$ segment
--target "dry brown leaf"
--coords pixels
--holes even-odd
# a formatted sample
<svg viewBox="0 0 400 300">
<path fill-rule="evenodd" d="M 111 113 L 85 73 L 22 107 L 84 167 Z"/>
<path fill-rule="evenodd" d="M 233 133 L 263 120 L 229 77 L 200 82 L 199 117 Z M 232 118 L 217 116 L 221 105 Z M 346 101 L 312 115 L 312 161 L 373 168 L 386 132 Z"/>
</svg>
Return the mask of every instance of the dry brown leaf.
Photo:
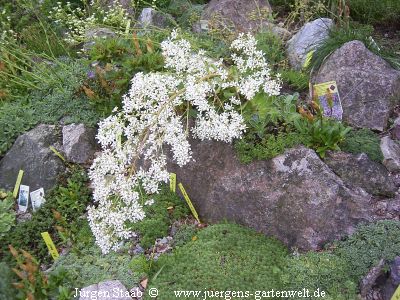
<svg viewBox="0 0 400 300">
<path fill-rule="evenodd" d="M 95 98 L 95 94 L 94 91 L 87 87 L 83 85 L 82 87 L 86 95 L 89 99 L 93 99 Z"/>
<path fill-rule="evenodd" d="M 107 72 L 112 70 L 112 65 L 108 63 L 107 63 L 104 69 L 98 66 L 96 66 L 96 74 L 98 75 L 100 82 L 101 86 L 108 92 L 110 92 L 111 89 L 110 86 L 107 81 L 104 77 L 104 74 Z"/>
<path fill-rule="evenodd" d="M 20 250 L 24 257 L 29 260 L 32 261 L 33 261 L 33 256 L 28 252 L 22 249 Z"/>
<path fill-rule="evenodd" d="M 35 300 L 35 299 L 32 293 L 30 291 L 27 295 L 27 300 Z"/>
<path fill-rule="evenodd" d="M 142 55 L 142 51 L 140 47 L 140 46 L 136 32 L 134 32 L 133 35 L 133 39 L 136 52 L 137 55 L 140 56 Z"/>
<path fill-rule="evenodd" d="M 145 289 L 147 288 L 148 282 L 148 278 L 145 278 L 140 281 L 140 285 Z"/>
<path fill-rule="evenodd" d="M 13 272 L 17 274 L 16 275 L 21 279 L 24 280 L 26 277 L 26 275 L 20 271 L 15 268 L 12 268 Z"/>
<path fill-rule="evenodd" d="M 110 63 L 107 63 L 104 68 L 105 71 L 107 72 L 112 71 L 113 67 L 114 66 Z"/>
<path fill-rule="evenodd" d="M 10 252 L 13 256 L 13 257 L 17 258 L 18 256 L 18 252 L 10 243 L 9 248 Z"/>
<path fill-rule="evenodd" d="M 24 284 L 22 283 L 12 283 L 13 286 L 17 289 L 23 289 L 24 288 Z"/>
</svg>

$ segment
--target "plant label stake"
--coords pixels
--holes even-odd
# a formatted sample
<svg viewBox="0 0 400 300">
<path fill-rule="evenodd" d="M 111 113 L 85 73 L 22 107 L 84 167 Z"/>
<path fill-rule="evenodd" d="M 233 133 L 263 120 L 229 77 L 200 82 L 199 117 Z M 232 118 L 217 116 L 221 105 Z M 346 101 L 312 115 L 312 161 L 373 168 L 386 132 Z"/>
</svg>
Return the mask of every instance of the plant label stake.
<svg viewBox="0 0 400 300">
<path fill-rule="evenodd" d="M 336 81 L 330 81 L 314 85 L 313 90 L 313 96 L 318 98 L 319 103 L 322 107 L 324 116 L 337 119 L 339 121 L 341 121 L 343 116 L 343 110 L 340 98 Z"/>
<path fill-rule="evenodd" d="M 41 205 L 45 202 L 44 194 L 44 190 L 45 189 L 41 188 L 30 193 L 30 197 L 33 211 L 35 211 L 39 209 Z"/>
<path fill-rule="evenodd" d="M 59 254 L 48 232 L 43 232 L 42 234 L 41 232 L 42 238 L 43 238 L 45 242 L 47 247 L 48 247 L 49 252 L 54 260 L 58 259 L 59 255 Z"/>
<path fill-rule="evenodd" d="M 20 185 L 20 189 L 18 201 L 18 210 L 22 212 L 26 212 L 28 208 L 29 202 L 29 186 L 24 185 Z"/>
<path fill-rule="evenodd" d="M 400 287 L 399 285 L 391 299 L 392 300 L 400 300 Z"/>
<path fill-rule="evenodd" d="M 16 198 L 18 194 L 19 189 L 22 179 L 24 172 L 23 170 L 20 170 L 18 174 L 15 186 L 13 192 L 13 197 Z"/>
<path fill-rule="evenodd" d="M 170 173 L 170 190 L 174 193 L 176 193 L 176 174 L 174 173 Z"/>
<path fill-rule="evenodd" d="M 183 183 L 179 183 L 179 187 L 193 215 L 198 222 L 201 223 L 201 221 L 199 219 L 197 212 L 194 207 L 191 201 L 182 184 Z"/>
</svg>

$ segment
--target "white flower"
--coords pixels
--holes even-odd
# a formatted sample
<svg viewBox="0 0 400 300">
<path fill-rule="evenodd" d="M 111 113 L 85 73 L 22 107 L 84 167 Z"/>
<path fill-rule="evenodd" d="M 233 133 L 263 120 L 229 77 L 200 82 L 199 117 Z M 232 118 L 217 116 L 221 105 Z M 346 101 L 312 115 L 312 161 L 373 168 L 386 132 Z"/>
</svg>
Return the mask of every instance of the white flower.
<svg viewBox="0 0 400 300">
<path fill-rule="evenodd" d="M 149 206 L 150 206 L 154 204 L 154 199 L 151 199 L 147 200 L 144 204 L 144 205 Z"/>
<path fill-rule="evenodd" d="M 128 224 L 142 220 L 145 216 L 139 200 L 139 184 L 143 187 L 146 193 L 158 193 L 160 182 L 168 182 L 167 159 L 165 151 L 169 150 L 172 154 L 172 160 L 180 166 L 186 165 L 193 157 L 188 139 L 189 132 L 188 127 L 182 120 L 182 110 L 190 108 L 197 110 L 195 123 L 191 130 L 193 136 L 202 140 L 210 139 L 229 142 L 241 137 L 246 128 L 243 116 L 233 108 L 243 101 L 251 101 L 256 94 L 262 91 L 271 95 L 279 94 L 280 87 L 280 79 L 274 80 L 270 74 L 270 70 L 262 52 L 256 49 L 256 40 L 250 35 L 241 35 L 232 44 L 231 48 L 236 52 L 232 58 L 239 73 L 237 77 L 229 76 L 230 72 L 223 64 L 221 60 L 215 61 L 205 56 L 205 51 L 194 52 L 188 40 L 178 40 L 178 31 L 173 31 L 170 38 L 163 42 L 161 46 L 167 72 L 163 73 L 138 73 L 132 78 L 130 89 L 124 97 L 121 111 L 113 111 L 113 115 L 100 122 L 97 138 L 103 149 L 103 153 L 95 159 L 89 174 L 94 187 L 94 196 L 95 204 L 88 208 L 89 222 L 98 244 L 104 253 L 118 248 L 124 240 L 134 235 Z M 236 94 L 223 102 L 218 96 L 226 89 Z M 151 205 L 153 201 L 147 201 L 144 205 Z"/>
<path fill-rule="evenodd" d="M 96 27 L 100 24 L 111 27 L 118 34 L 123 34 L 129 21 L 128 14 L 121 4 L 116 2 L 106 10 L 103 10 L 97 2 L 91 0 L 91 15 L 87 16 L 85 11 L 82 8 L 78 7 L 74 9 L 71 7 L 71 3 L 67 2 L 64 8 L 61 2 L 56 2 L 57 6 L 53 7 L 50 13 L 50 18 L 54 20 L 57 23 L 61 23 L 70 30 L 66 33 L 65 42 L 76 45 L 86 40 L 85 34 L 88 30 Z"/>
</svg>

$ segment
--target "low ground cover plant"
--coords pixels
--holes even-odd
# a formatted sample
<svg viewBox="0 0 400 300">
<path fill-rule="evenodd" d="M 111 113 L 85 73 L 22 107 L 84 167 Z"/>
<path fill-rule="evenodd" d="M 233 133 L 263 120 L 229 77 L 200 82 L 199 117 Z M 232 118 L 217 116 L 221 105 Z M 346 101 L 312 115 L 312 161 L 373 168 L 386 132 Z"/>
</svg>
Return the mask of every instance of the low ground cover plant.
<svg viewBox="0 0 400 300">
<path fill-rule="evenodd" d="M 400 254 L 399 238 L 394 236 L 400 233 L 399 221 L 380 221 L 367 225 L 360 225 L 354 234 L 336 244 L 332 249 L 319 252 L 294 253 L 289 254 L 286 249 L 280 242 L 235 224 L 219 224 L 210 226 L 196 233 L 191 241 L 175 250 L 172 255 L 162 256 L 153 266 L 150 271 L 150 287 L 155 287 L 165 295 L 174 296 L 174 291 L 185 290 L 196 290 L 206 292 L 233 290 L 254 292 L 258 290 L 300 290 L 304 288 L 314 291 L 318 289 L 325 291 L 327 299 L 356 299 L 358 291 L 359 281 L 382 258 L 389 262 L 396 256 Z M 292 299 L 302 299 L 305 297 L 295 297 Z M 384 240 L 384 235 L 391 238 Z"/>
<path fill-rule="evenodd" d="M 157 238 L 161 238 L 168 235 L 170 227 L 174 221 L 183 218 L 189 214 L 189 210 L 186 204 L 177 194 L 170 191 L 169 187 L 163 186 L 158 194 L 156 194 L 151 198 L 147 197 L 143 195 L 140 201 L 143 205 L 144 210 L 146 217 L 140 222 L 130 224 L 131 230 L 140 236 L 140 245 L 144 248 L 150 248 L 154 243 Z"/>
<path fill-rule="evenodd" d="M 55 188 L 46 195 L 46 201 L 40 209 L 32 214 L 32 218 L 24 222 L 20 222 L 14 226 L 12 230 L 6 235 L 0 237 L 1 252 L 0 255 L 2 261 L 7 261 L 13 265 L 13 259 L 8 249 L 8 245 L 12 245 L 17 249 L 22 249 L 29 252 L 42 263 L 49 263 L 51 260 L 46 246 L 40 233 L 48 231 L 57 246 L 61 246 L 61 240 L 55 227 L 56 223 L 54 216 L 54 210 L 56 211 L 67 220 L 69 229 L 75 232 L 80 231 L 78 219 L 83 214 L 90 199 L 90 193 L 86 185 L 88 178 L 86 174 L 83 170 L 78 168 L 74 170 L 64 184 Z"/>
<path fill-rule="evenodd" d="M 47 67 L 53 71 L 50 82 L 42 82 L 39 89 L 32 90 L 30 94 L 21 95 L 16 99 L 3 102 L 0 102 L 0 125 L 3 129 L 0 133 L 0 156 L 4 154 L 10 148 L 17 137 L 40 123 L 54 124 L 58 124 L 62 118 L 65 124 L 74 123 L 84 123 L 90 126 L 95 126 L 101 117 L 103 113 L 94 109 L 93 105 L 81 89 L 83 83 L 87 78 L 88 69 L 85 61 L 65 59 L 59 61 L 59 65 Z"/>
<path fill-rule="evenodd" d="M 102 281 L 113 280 L 119 280 L 127 287 L 133 287 L 139 280 L 139 274 L 130 269 L 129 265 L 132 259 L 131 255 L 127 254 L 127 251 L 121 252 L 114 252 L 104 255 L 102 254 L 100 249 L 94 244 L 92 244 L 82 250 L 79 254 L 71 252 L 57 260 L 48 273 L 52 275 L 64 274 L 63 282 L 63 286 L 69 290 L 75 292 L 75 288 L 81 289 L 85 287 Z"/>
<path fill-rule="evenodd" d="M 383 158 L 383 155 L 381 151 L 380 144 L 380 140 L 379 135 L 368 129 L 360 129 L 358 130 L 352 130 L 347 134 L 346 139 L 342 142 L 340 146 L 343 151 L 349 152 L 355 154 L 366 153 L 369 157 L 369 158 L 377 162 L 382 162 Z"/>
<path fill-rule="evenodd" d="M 171 299 L 175 296 L 173 290 L 223 291 L 228 290 L 247 291 L 278 289 L 282 288 L 280 279 L 284 266 L 287 253 L 285 247 L 278 241 L 240 226 L 231 224 L 218 224 L 202 230 L 196 234 L 196 239 L 177 249 L 172 256 L 162 256 L 154 266 L 154 272 L 150 278 L 154 276 L 157 271 L 157 276 L 150 283 L 149 288 L 156 287 L 162 295 Z M 147 295 L 145 299 L 150 299 Z"/>
</svg>

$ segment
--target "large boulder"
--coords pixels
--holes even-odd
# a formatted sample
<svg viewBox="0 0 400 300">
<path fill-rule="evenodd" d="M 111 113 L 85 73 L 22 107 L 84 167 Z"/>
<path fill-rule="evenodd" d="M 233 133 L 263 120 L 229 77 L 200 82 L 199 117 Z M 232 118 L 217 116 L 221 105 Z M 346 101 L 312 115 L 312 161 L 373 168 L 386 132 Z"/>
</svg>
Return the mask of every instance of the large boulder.
<svg viewBox="0 0 400 300">
<path fill-rule="evenodd" d="M 22 180 L 22 184 L 30 186 L 31 191 L 42 187 L 47 190 L 53 187 L 59 174 L 66 170 L 63 162 L 54 153 L 49 147 L 52 146 L 57 149 L 61 149 L 61 138 L 60 133 L 56 126 L 43 124 L 18 137 L 13 146 L 0 162 L 0 187 L 8 190 L 12 190 L 15 184 L 20 169 L 24 171 L 24 175 Z"/>
<path fill-rule="evenodd" d="M 389 171 L 394 172 L 399 172 L 400 170 L 400 143 L 391 139 L 389 136 L 386 136 L 381 139 L 380 147 L 384 158 L 383 163 Z"/>
<path fill-rule="evenodd" d="M 103 39 L 114 38 L 116 37 L 116 33 L 110 29 L 109 28 L 101 27 L 95 27 L 97 28 L 92 28 L 87 30 L 85 33 L 85 41 L 83 44 L 83 48 L 86 52 L 93 48 L 95 44 L 97 39 Z"/>
<path fill-rule="evenodd" d="M 71 162 L 81 164 L 88 163 L 93 157 L 97 149 L 96 138 L 96 129 L 88 127 L 83 124 L 71 124 L 63 127 L 62 131 L 63 139 L 63 149 L 67 160 Z"/>
<path fill-rule="evenodd" d="M 222 30 L 227 30 L 237 32 L 253 32 L 258 31 L 267 24 L 272 12 L 271 6 L 267 0 L 254 0 L 250 1 L 234 0 L 211 0 L 206 6 L 201 17 L 202 22 L 207 21 L 209 29 Z"/>
<path fill-rule="evenodd" d="M 202 221 L 214 221 L 230 220 L 253 228 L 265 234 L 275 236 L 289 246 L 293 246 L 303 250 L 318 249 L 326 242 L 338 239 L 352 232 L 359 222 L 372 220 L 371 196 L 361 189 L 350 189 L 318 156 L 314 151 L 303 147 L 291 149 L 284 154 L 267 161 L 257 161 L 245 166 L 239 162 L 231 145 L 210 141 L 202 142 L 195 140 L 192 144 L 193 155 L 194 161 L 181 169 L 170 161 L 167 165 L 171 171 L 176 173 L 178 182 L 182 182 L 187 192 L 199 213 Z"/>
<path fill-rule="evenodd" d="M 328 152 L 328 153 L 324 161 L 348 186 L 360 187 L 372 195 L 393 197 L 398 189 L 393 179 L 387 169 L 383 165 L 372 160 L 364 153 L 356 155 L 343 152 Z"/>
<path fill-rule="evenodd" d="M 140 27 L 144 28 L 151 27 L 165 28 L 172 24 L 173 22 L 173 18 L 170 14 L 163 13 L 152 8 L 144 8 L 141 13 L 138 19 L 138 23 Z"/>
<path fill-rule="evenodd" d="M 364 127 L 377 130 L 382 131 L 387 127 L 389 118 L 391 111 L 395 104 L 400 102 L 400 72 L 392 68 L 388 63 L 378 56 L 369 51 L 361 41 L 352 41 L 345 44 L 328 57 L 316 75 L 313 81 L 319 83 L 335 80 L 337 82 L 343 108 L 343 120 L 355 127 Z"/>
<path fill-rule="evenodd" d="M 287 46 L 287 53 L 289 60 L 290 65 L 297 70 L 301 70 L 305 63 L 308 53 L 316 49 L 322 42 L 328 38 L 330 29 L 332 28 L 334 24 L 333 20 L 326 18 L 320 18 L 308 23 L 307 23 L 288 41 Z"/>
</svg>

